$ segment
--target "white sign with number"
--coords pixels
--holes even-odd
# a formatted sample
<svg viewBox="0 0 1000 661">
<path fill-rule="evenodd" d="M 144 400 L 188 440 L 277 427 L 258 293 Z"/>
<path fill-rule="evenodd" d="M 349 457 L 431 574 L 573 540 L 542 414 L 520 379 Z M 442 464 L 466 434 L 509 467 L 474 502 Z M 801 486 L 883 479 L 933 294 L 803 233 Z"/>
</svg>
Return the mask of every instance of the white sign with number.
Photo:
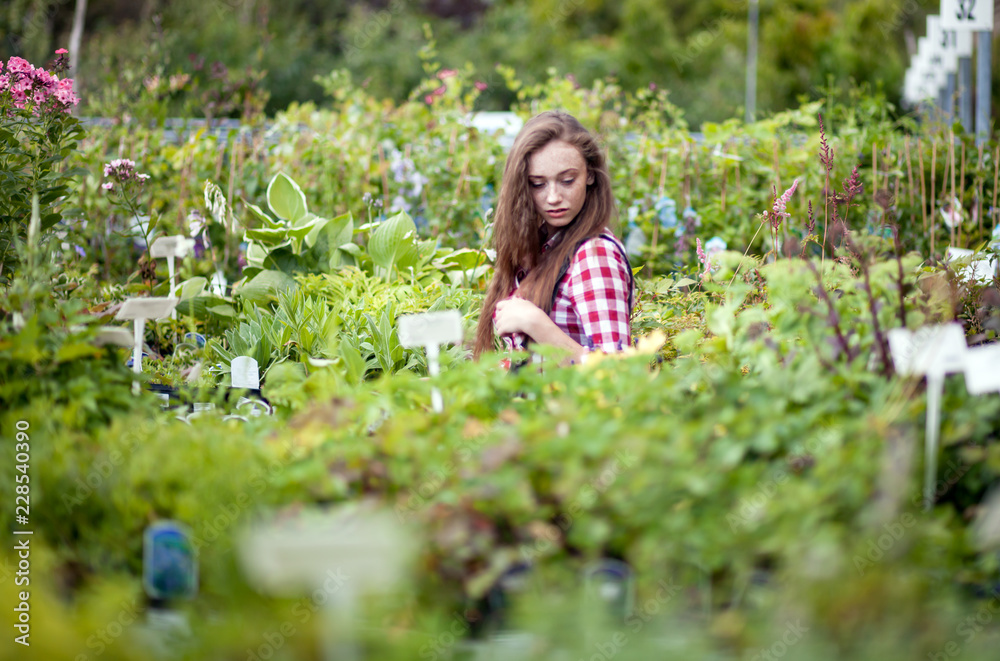
<svg viewBox="0 0 1000 661">
<path fill-rule="evenodd" d="M 946 74 L 943 68 L 943 59 L 939 50 L 931 43 L 927 37 L 920 37 L 918 41 L 918 53 L 919 69 L 921 73 L 920 82 L 931 97 L 935 97 L 938 90 L 946 83 Z"/>
<path fill-rule="evenodd" d="M 956 40 L 951 37 L 952 31 L 946 31 L 942 29 L 939 15 L 927 15 L 926 20 L 926 34 L 929 46 L 932 48 L 932 52 L 940 55 L 940 65 L 946 73 L 953 73 L 957 71 L 957 59 Z"/>
<path fill-rule="evenodd" d="M 941 16 L 929 14 L 926 18 L 927 28 L 927 37 L 949 58 L 971 57 L 973 44 L 972 31 L 967 28 L 945 28 L 942 24 Z"/>
<path fill-rule="evenodd" d="M 994 5 L 993 0 L 942 0 L 940 7 L 941 24 L 944 29 L 961 29 L 977 31 L 989 31 L 993 29 Z"/>
</svg>

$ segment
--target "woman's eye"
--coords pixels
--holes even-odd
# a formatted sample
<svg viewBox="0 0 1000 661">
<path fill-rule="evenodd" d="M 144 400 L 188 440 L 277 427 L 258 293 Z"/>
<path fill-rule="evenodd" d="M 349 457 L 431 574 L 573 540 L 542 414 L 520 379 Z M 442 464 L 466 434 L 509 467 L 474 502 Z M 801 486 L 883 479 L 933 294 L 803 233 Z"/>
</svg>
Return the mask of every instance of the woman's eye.
<svg viewBox="0 0 1000 661">
<path fill-rule="evenodd" d="M 574 183 L 575 179 L 568 179 L 563 181 L 563 184 L 569 186 L 567 185 L 571 185 Z"/>
<path fill-rule="evenodd" d="M 533 188 L 537 188 L 536 189 L 544 187 L 545 184 L 542 182 L 533 182 L 529 185 Z"/>
</svg>

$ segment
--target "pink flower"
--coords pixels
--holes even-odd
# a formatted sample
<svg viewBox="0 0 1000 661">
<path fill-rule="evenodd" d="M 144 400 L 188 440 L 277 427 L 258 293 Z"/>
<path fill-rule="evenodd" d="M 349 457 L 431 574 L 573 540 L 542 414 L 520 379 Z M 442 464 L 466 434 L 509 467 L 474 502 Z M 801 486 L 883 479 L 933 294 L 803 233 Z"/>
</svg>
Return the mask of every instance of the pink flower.
<svg viewBox="0 0 1000 661">
<path fill-rule="evenodd" d="M 433 91 L 432 94 L 435 96 L 443 96 L 447 90 L 447 86 L 443 85 Z"/>
<path fill-rule="evenodd" d="M 475 88 L 481 92 L 486 90 L 488 86 L 487 85 L 486 83 L 480 81 L 476 81 L 474 84 Z"/>
<path fill-rule="evenodd" d="M 790 188 L 785 191 L 781 196 L 776 198 L 773 205 L 773 210 L 771 214 L 767 215 L 773 227 L 777 227 L 780 223 L 782 218 L 787 218 L 791 216 L 786 210 L 787 204 L 798 185 L 799 179 L 796 178 Z"/>
<path fill-rule="evenodd" d="M 68 54 L 68 50 L 64 48 L 60 48 L 55 51 L 55 54 L 59 55 Z"/>
<path fill-rule="evenodd" d="M 426 104 L 431 105 L 433 104 L 434 98 L 432 95 L 425 95 L 424 100 Z"/>
<path fill-rule="evenodd" d="M 74 106 L 79 103 L 79 99 L 75 94 L 73 89 L 74 79 L 64 79 L 58 81 L 55 92 L 53 94 L 57 101 L 63 105 L 66 112 L 68 112 L 70 106 Z"/>
<path fill-rule="evenodd" d="M 141 186 L 149 177 L 148 175 L 135 172 L 135 162 L 129 159 L 117 159 L 104 165 L 104 176 L 109 178 L 119 183 L 126 184 L 131 181 L 135 181 Z M 104 186 L 108 191 L 110 188 L 110 182 Z"/>
<path fill-rule="evenodd" d="M 35 69 L 28 61 L 16 56 L 12 56 L 8 62 L 8 71 L 11 73 L 30 73 Z"/>
<path fill-rule="evenodd" d="M 447 78 L 457 75 L 457 71 L 449 69 L 443 69 L 436 75 L 440 80 L 444 80 Z"/>
<path fill-rule="evenodd" d="M 704 272 L 701 273 L 702 280 L 707 280 L 710 276 L 712 268 L 711 260 L 710 259 L 703 250 L 700 238 L 696 238 L 696 252 L 699 260 L 704 267 Z"/>
<path fill-rule="evenodd" d="M 113 188 L 113 183 L 111 182 L 104 182 L 106 183 L 102 184 L 102 188 L 105 190 L 112 190 Z"/>
</svg>

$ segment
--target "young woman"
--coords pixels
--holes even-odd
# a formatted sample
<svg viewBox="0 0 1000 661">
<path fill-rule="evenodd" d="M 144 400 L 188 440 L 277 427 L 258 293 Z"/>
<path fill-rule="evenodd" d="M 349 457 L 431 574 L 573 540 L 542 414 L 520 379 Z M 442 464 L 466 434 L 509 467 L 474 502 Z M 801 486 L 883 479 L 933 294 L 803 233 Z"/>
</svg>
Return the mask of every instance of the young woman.
<svg viewBox="0 0 1000 661">
<path fill-rule="evenodd" d="M 575 361 L 590 350 L 614 352 L 630 344 L 630 316 L 633 303 L 634 282 L 624 248 L 608 227 L 617 212 L 605 159 L 595 139 L 573 116 L 559 111 L 546 111 L 529 120 L 518 135 L 506 162 L 494 222 L 495 271 L 486 296 L 477 331 L 474 356 L 495 349 L 495 334 L 502 336 L 509 348 L 524 349 L 529 341 L 567 348 Z"/>
</svg>

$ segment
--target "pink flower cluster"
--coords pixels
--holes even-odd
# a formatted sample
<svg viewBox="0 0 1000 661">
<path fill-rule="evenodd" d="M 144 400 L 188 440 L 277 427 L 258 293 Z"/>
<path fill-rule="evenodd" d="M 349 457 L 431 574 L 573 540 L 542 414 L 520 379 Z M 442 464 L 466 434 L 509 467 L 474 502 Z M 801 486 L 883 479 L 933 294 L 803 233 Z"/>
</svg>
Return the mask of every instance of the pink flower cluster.
<svg viewBox="0 0 1000 661">
<path fill-rule="evenodd" d="M 769 215 L 765 212 L 765 215 L 769 220 L 773 228 L 777 228 L 780 224 L 783 218 L 789 218 L 790 214 L 786 212 L 787 205 L 798 185 L 800 179 L 796 178 L 793 182 L 790 188 L 785 191 L 782 195 L 775 198 L 772 211 Z"/>
<path fill-rule="evenodd" d="M 710 277 L 712 270 L 712 264 L 710 259 L 706 254 L 702 246 L 700 238 L 696 238 L 696 253 L 698 258 L 704 269 L 700 276 L 702 280 L 706 280 Z"/>
<path fill-rule="evenodd" d="M 135 169 L 135 162 L 129 159 L 117 159 L 104 165 L 104 177 L 114 180 L 103 183 L 102 188 L 106 190 L 113 190 L 115 182 L 124 185 L 134 181 L 141 186 L 144 182 L 150 178 L 148 174 L 137 173 Z"/>
<path fill-rule="evenodd" d="M 57 75 L 51 73 L 42 68 L 36 68 L 23 58 L 13 56 L 7 61 L 6 72 L 3 71 L 3 64 L 0 60 L 0 105 L 7 96 L 16 109 L 31 109 L 37 116 L 44 108 L 68 113 L 72 107 L 79 103 L 79 99 L 75 94 L 73 87 L 73 79 L 59 79 Z M 60 59 L 64 53 L 64 49 L 59 49 Z"/>
</svg>

